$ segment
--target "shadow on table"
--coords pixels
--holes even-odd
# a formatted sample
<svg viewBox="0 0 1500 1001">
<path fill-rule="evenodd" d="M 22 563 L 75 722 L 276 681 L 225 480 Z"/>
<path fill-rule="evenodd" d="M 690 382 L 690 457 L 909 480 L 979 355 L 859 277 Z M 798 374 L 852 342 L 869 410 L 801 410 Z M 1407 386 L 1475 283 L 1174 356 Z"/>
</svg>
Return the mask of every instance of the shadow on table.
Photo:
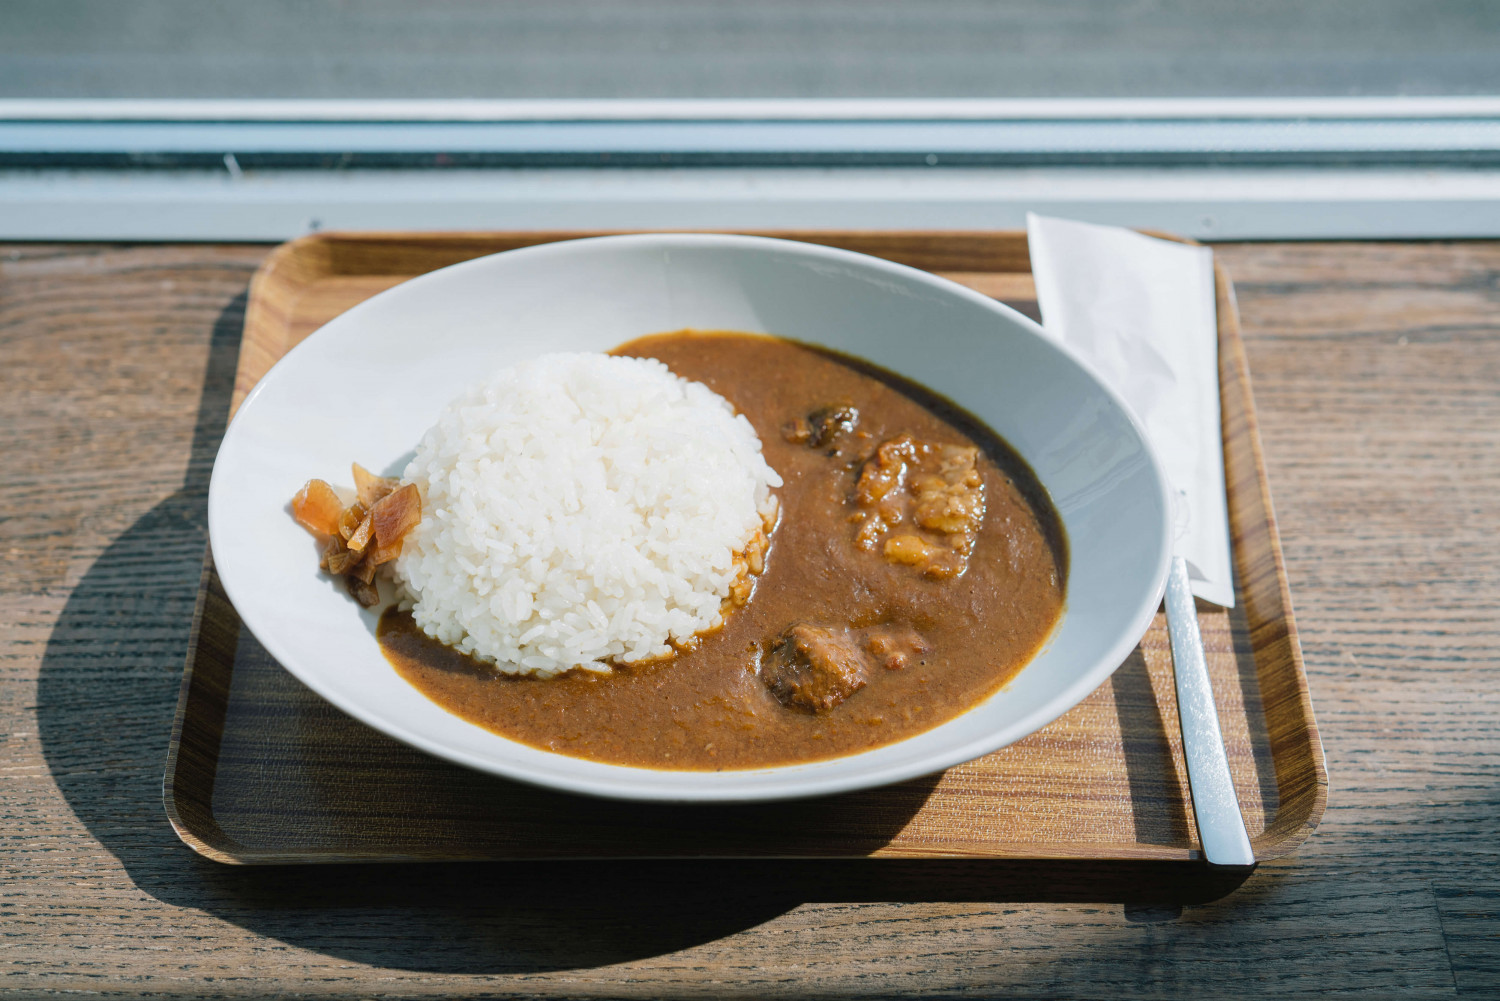
<svg viewBox="0 0 1500 1001">
<path fill-rule="evenodd" d="M 243 296 L 226 308 L 215 327 L 185 484 L 116 539 L 74 589 L 47 644 L 38 682 L 38 720 L 43 751 L 54 779 L 73 812 L 143 891 L 171 906 L 196 909 L 296 947 L 377 966 L 432 972 L 524 972 L 595 967 L 674 952 L 740 932 L 812 901 L 1067 901 L 1124 903 L 1132 920 L 1171 920 L 1183 904 L 1212 900 L 1231 891 L 1245 878 L 1180 864 L 857 860 L 574 862 L 239 868 L 207 862 L 178 842 L 161 809 L 161 779 L 206 532 L 206 494 L 211 465 L 227 417 L 244 304 Z"/>
</svg>

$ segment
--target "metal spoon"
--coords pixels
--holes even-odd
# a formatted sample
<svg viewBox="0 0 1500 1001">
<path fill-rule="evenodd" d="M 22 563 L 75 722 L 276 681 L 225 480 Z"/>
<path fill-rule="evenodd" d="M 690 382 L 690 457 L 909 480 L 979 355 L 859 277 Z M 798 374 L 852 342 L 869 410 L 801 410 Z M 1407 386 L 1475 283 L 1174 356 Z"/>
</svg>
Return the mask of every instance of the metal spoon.
<svg viewBox="0 0 1500 1001">
<path fill-rule="evenodd" d="M 1173 658 L 1178 711 L 1193 807 L 1205 861 L 1213 865 L 1249 867 L 1256 864 L 1235 792 L 1211 686 L 1185 559 L 1174 553 L 1166 590 L 1166 610 Z"/>
</svg>

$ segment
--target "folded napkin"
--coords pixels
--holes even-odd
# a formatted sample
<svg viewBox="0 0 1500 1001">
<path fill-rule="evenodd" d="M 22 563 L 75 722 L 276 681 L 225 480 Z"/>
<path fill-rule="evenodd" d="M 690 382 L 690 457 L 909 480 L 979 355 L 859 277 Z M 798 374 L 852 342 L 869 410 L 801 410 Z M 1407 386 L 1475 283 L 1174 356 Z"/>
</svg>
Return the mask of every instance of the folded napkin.
<svg viewBox="0 0 1500 1001">
<path fill-rule="evenodd" d="M 1229 608 L 1234 602 L 1220 419 L 1215 291 L 1212 250 L 1148 237 L 1129 230 L 1028 214 L 1029 250 L 1045 332 L 1083 358 L 1123 397 L 1144 425 L 1174 490 L 1174 550 L 1186 559 L 1194 595 Z"/>
</svg>

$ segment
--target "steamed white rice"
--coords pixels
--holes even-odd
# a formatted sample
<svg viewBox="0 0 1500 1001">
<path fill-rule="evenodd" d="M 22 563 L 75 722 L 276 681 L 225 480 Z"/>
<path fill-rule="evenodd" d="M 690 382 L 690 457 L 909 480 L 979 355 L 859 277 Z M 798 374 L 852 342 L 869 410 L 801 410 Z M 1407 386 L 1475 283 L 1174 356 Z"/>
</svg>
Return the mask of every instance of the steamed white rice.
<svg viewBox="0 0 1500 1001">
<path fill-rule="evenodd" d="M 454 401 L 425 435 L 403 477 L 423 491 L 423 519 L 408 537 L 395 567 L 417 625 L 430 636 L 509 672 L 548 676 L 577 667 L 608 671 L 610 662 L 670 656 L 674 646 L 721 624 L 721 607 L 742 567 L 736 558 L 774 510 L 778 474 L 764 461 L 758 437 L 748 421 L 705 385 L 679 378 L 658 361 L 591 354 L 552 354 L 503 370 Z"/>
</svg>

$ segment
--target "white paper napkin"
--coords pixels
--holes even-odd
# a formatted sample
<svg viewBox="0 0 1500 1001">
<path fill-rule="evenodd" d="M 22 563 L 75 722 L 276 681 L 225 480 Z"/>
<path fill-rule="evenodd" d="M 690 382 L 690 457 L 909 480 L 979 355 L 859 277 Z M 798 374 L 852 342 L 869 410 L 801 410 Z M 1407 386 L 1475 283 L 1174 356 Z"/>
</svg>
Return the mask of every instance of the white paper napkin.
<svg viewBox="0 0 1500 1001">
<path fill-rule="evenodd" d="M 1148 237 L 1129 230 L 1028 214 L 1029 250 L 1045 332 L 1084 358 L 1127 401 L 1144 425 L 1174 489 L 1175 550 L 1187 560 L 1194 595 L 1229 608 L 1234 601 L 1220 418 L 1215 295 L 1212 250 Z"/>
</svg>

